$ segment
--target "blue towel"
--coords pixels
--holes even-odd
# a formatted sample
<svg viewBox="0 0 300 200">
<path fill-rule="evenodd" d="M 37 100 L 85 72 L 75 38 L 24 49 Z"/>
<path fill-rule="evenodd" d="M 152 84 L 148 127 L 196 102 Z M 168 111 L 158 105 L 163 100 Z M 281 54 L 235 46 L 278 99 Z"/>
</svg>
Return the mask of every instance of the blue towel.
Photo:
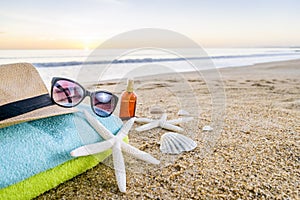
<svg viewBox="0 0 300 200">
<path fill-rule="evenodd" d="M 90 126 L 81 112 L 69 114 L 41 119 L 12 126 L 0 129 L 0 189 L 24 180 L 34 175 L 55 167 L 72 159 L 69 153 L 80 146 L 97 142 L 103 141 L 103 138 Z M 122 121 L 113 115 L 107 118 L 102 118 L 98 117 L 87 108 L 88 111 L 95 117 L 109 130 L 114 134 L 118 132 L 122 125 Z"/>
</svg>

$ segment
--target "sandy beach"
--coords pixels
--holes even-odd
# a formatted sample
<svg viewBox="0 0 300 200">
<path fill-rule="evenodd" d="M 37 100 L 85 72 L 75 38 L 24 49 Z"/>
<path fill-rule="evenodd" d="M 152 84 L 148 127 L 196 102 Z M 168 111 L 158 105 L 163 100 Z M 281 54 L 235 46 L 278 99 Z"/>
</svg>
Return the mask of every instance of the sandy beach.
<svg viewBox="0 0 300 200">
<path fill-rule="evenodd" d="M 131 131 L 129 137 L 132 145 L 151 154 L 162 161 L 161 166 L 153 166 L 138 162 L 131 158 L 124 158 L 128 161 L 127 182 L 127 192 L 123 194 L 118 189 L 113 169 L 106 165 L 101 164 L 45 193 L 35 199 L 239 199 L 268 199 L 272 198 L 285 199 L 300 199 L 300 60 L 258 64 L 254 66 L 227 68 L 218 70 L 222 81 L 221 85 L 224 91 L 225 99 L 223 121 L 220 133 L 202 131 L 203 126 L 211 124 L 212 116 L 212 97 L 204 79 L 199 79 L 199 75 L 192 73 L 185 73 L 186 80 L 193 91 L 200 107 L 199 114 L 192 123 L 187 123 L 182 125 L 187 135 L 197 142 L 198 146 L 195 150 L 174 156 L 162 155 L 159 150 L 160 136 L 167 131 L 158 129 L 143 132 Z M 176 92 L 183 92 L 182 83 L 177 75 L 172 74 L 144 78 L 153 82 L 136 90 L 138 97 L 137 117 L 152 117 L 149 111 L 153 105 L 158 105 L 166 111 L 170 119 L 178 118 L 177 113 L 181 108 L 178 103 L 178 99 L 171 88 L 176 88 Z M 120 94 L 121 89 L 115 87 L 116 83 L 110 82 L 100 86 Z M 214 134 L 212 145 L 208 146 L 204 140 L 209 137 Z M 136 84 L 142 84 L 144 79 L 137 79 Z"/>
</svg>

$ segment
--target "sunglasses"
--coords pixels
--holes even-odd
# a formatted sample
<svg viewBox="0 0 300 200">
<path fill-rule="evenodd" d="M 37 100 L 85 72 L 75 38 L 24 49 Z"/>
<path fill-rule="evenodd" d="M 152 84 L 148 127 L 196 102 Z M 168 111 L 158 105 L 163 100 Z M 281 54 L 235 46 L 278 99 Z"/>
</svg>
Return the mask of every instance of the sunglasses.
<svg viewBox="0 0 300 200">
<path fill-rule="evenodd" d="M 87 90 L 77 82 L 64 78 L 53 77 L 52 81 L 51 92 L 51 98 L 53 102 L 59 106 L 67 108 L 75 107 L 83 101 L 86 96 L 90 96 L 91 102 L 91 108 L 95 114 L 101 117 L 108 117 L 112 114 L 116 107 L 118 100 L 117 96 L 109 92 L 105 91 L 101 91 L 91 92 Z"/>
</svg>

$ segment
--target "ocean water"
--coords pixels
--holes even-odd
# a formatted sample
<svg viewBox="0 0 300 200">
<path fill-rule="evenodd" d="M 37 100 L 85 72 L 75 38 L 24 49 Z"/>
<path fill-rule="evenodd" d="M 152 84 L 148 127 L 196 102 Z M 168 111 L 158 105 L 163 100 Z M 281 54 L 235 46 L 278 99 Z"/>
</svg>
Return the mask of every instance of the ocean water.
<svg viewBox="0 0 300 200">
<path fill-rule="evenodd" d="M 192 71 L 196 69 L 187 64 L 186 59 L 197 61 L 210 61 L 215 68 L 232 67 L 236 67 L 268 62 L 300 59 L 300 48 L 207 48 L 200 54 L 192 49 L 186 49 L 184 55 L 180 55 L 170 52 L 166 52 L 159 49 L 148 49 L 131 52 L 121 56 L 117 54 L 118 50 L 107 50 L 98 54 L 92 51 L 76 50 L 0 50 L 0 65 L 5 64 L 21 62 L 26 62 L 31 63 L 37 68 L 45 82 L 48 84 L 53 76 L 60 76 L 72 78 L 76 78 L 84 66 L 98 68 L 110 66 L 102 78 L 104 80 L 122 78 L 126 74 L 140 66 L 151 65 L 156 64 L 162 66 L 167 66 L 168 71 L 181 72 Z M 164 73 L 164 70 L 149 70 L 149 66 L 141 75 L 148 75 Z M 201 69 L 206 69 L 208 66 L 201 66 Z"/>
</svg>

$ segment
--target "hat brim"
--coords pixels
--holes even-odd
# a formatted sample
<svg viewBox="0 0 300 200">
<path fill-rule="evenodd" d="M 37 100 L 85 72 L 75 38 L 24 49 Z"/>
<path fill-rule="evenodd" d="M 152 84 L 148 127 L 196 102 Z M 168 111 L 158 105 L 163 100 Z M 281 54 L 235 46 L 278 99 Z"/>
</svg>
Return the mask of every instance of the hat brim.
<svg viewBox="0 0 300 200">
<path fill-rule="evenodd" d="M 18 116 L 1 121 L 0 122 L 0 128 L 2 128 L 25 122 L 31 121 L 44 118 L 66 114 L 73 113 L 79 111 L 75 108 L 66 108 L 60 107 L 56 105 L 52 105 L 50 106 L 44 107 Z"/>
</svg>

